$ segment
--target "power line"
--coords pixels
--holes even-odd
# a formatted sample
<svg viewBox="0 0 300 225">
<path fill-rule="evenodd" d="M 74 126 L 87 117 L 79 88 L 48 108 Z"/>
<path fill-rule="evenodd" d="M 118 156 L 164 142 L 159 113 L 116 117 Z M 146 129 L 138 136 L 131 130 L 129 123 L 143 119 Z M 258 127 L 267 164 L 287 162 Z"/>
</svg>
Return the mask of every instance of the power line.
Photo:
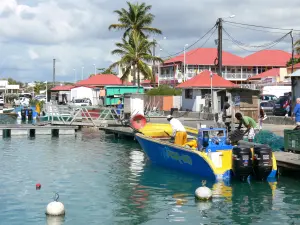
<svg viewBox="0 0 300 225">
<path fill-rule="evenodd" d="M 236 46 L 246 51 L 253 52 L 258 52 L 260 51 L 269 49 L 276 45 L 281 41 L 288 35 L 290 34 L 290 32 L 285 35 L 279 39 L 268 44 L 266 44 L 259 46 L 252 46 L 246 45 L 241 44 L 242 42 L 236 40 L 223 28 L 224 33 L 227 35 Z M 250 50 L 245 47 L 256 47 L 254 48 L 261 47 L 266 47 L 257 51 Z"/>
<path fill-rule="evenodd" d="M 217 29 L 217 27 L 216 27 L 211 34 L 206 40 L 203 44 L 194 51 L 187 54 L 186 56 L 190 56 L 190 55 L 194 54 L 206 44 L 210 39 Z"/>
<path fill-rule="evenodd" d="M 260 45 L 254 46 L 254 45 L 252 46 L 248 44 L 242 43 L 244 42 L 239 41 L 234 38 L 223 28 L 224 33 L 234 42 L 239 45 L 244 47 L 253 48 L 261 48 L 270 46 L 274 46 L 273 45 L 278 43 L 282 40 L 288 35 L 292 32 L 290 32 L 286 33 L 286 34 L 278 39 L 277 39 L 274 41 Z"/>
<path fill-rule="evenodd" d="M 276 33 L 285 34 L 287 33 L 275 31 L 261 30 L 253 28 L 240 26 L 235 24 L 228 24 L 228 25 L 241 28 L 251 30 L 258 31 L 266 33 Z"/>
<path fill-rule="evenodd" d="M 223 19 L 223 22 L 234 24 L 237 24 L 247 26 L 257 27 L 270 29 L 279 30 L 287 30 L 292 31 L 290 30 L 296 31 L 300 31 L 300 30 L 292 29 L 284 28 L 280 28 L 272 27 L 264 26 L 249 24 L 235 22 L 229 21 L 224 21 Z"/>
<path fill-rule="evenodd" d="M 201 37 L 192 44 L 187 47 L 186 50 L 187 50 L 189 49 L 195 45 L 201 40 L 208 34 L 216 27 L 216 23 L 214 26 Z M 184 52 L 184 50 L 176 53 L 172 54 L 171 54 L 167 56 L 161 57 L 162 58 L 168 58 L 174 56 L 175 56 Z"/>
</svg>

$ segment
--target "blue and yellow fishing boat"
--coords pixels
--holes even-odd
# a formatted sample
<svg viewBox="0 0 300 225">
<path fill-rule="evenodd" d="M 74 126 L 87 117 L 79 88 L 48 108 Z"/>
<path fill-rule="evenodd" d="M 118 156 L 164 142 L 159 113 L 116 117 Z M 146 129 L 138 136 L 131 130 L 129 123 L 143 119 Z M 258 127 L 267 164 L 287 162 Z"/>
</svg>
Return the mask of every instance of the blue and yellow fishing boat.
<svg viewBox="0 0 300 225">
<path fill-rule="evenodd" d="M 168 135 L 171 131 L 170 124 L 148 124 L 136 133 L 136 138 L 144 151 L 152 162 L 159 165 L 195 174 L 208 179 L 219 180 L 229 180 L 234 177 L 245 179 L 249 177 L 256 177 L 260 179 L 275 178 L 277 170 L 276 160 L 272 150 L 265 147 L 258 147 L 250 148 L 246 146 L 233 146 L 229 144 L 227 140 L 226 129 L 216 128 L 202 128 L 198 130 L 192 128 L 186 127 L 189 138 L 188 142 L 183 146 L 176 145 L 170 142 Z"/>
</svg>

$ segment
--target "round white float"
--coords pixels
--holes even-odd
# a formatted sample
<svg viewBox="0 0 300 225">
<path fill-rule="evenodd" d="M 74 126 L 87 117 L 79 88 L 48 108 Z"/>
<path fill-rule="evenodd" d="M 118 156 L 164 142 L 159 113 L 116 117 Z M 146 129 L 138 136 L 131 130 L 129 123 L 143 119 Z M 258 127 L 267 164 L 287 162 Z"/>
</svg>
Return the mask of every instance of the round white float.
<svg viewBox="0 0 300 225">
<path fill-rule="evenodd" d="M 195 193 L 195 197 L 199 200 L 204 200 L 202 201 L 209 200 L 212 198 L 212 192 L 209 188 L 204 186 L 205 187 L 200 187 L 196 189 Z"/>
<path fill-rule="evenodd" d="M 52 216 L 60 216 L 65 215 L 65 210 L 64 206 L 61 202 L 53 201 L 54 202 L 50 202 L 47 206 L 46 210 L 46 214 Z"/>
</svg>

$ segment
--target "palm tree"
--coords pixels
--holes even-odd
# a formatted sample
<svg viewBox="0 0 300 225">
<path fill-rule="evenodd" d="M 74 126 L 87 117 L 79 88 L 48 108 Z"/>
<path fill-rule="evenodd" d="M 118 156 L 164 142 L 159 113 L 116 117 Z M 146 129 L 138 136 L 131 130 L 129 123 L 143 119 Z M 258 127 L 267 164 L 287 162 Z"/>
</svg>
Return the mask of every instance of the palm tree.
<svg viewBox="0 0 300 225">
<path fill-rule="evenodd" d="M 300 54 L 300 39 L 296 41 L 294 45 L 295 47 L 296 53 L 299 54 Z"/>
<path fill-rule="evenodd" d="M 129 41 L 124 38 L 122 39 L 122 43 L 115 43 L 118 48 L 112 51 L 112 54 L 121 56 L 120 60 L 112 64 L 110 67 L 111 68 L 118 66 L 124 67 L 123 74 L 121 78 L 122 81 L 127 80 L 130 73 L 132 74 L 135 85 L 136 83 L 136 71 L 137 73 L 137 79 L 138 87 L 140 87 L 140 73 L 142 73 L 145 79 L 149 79 L 153 81 L 154 79 L 153 74 L 152 76 L 152 71 L 147 64 L 154 61 L 157 62 L 164 62 L 161 58 L 151 55 L 151 48 L 156 43 L 150 42 L 141 35 L 134 32 L 129 37 Z"/>
<path fill-rule="evenodd" d="M 163 33 L 159 29 L 151 27 L 151 25 L 153 21 L 155 16 L 149 12 L 153 6 L 149 5 L 144 4 L 146 3 L 138 4 L 140 3 L 133 4 L 129 2 L 127 2 L 129 9 L 127 10 L 123 8 L 121 10 L 117 10 L 113 11 L 119 16 L 118 20 L 120 22 L 117 24 L 112 24 L 109 26 L 109 30 L 113 29 L 120 30 L 125 30 L 123 37 L 125 38 L 129 36 L 132 32 L 136 32 L 142 36 L 142 37 L 146 37 L 146 34 L 152 33 L 153 34 L 159 34 Z"/>
</svg>

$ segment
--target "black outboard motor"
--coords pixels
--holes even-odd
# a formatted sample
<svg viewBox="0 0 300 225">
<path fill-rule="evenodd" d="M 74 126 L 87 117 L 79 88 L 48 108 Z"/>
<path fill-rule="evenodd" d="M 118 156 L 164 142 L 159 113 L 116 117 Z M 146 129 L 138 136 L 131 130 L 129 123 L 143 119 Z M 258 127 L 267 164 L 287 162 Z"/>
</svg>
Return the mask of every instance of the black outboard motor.
<svg viewBox="0 0 300 225">
<path fill-rule="evenodd" d="M 257 146 L 255 147 L 254 148 L 253 167 L 255 174 L 256 178 L 260 180 L 266 180 L 270 173 L 271 173 L 273 165 L 272 149 L 270 147 L 266 146 Z"/>
<path fill-rule="evenodd" d="M 21 120 L 24 121 L 26 120 L 26 109 L 22 108 L 21 111 Z"/>
<path fill-rule="evenodd" d="M 252 163 L 252 153 L 250 148 L 248 147 L 234 147 L 232 151 L 232 169 L 235 176 L 243 181 L 247 179 L 248 176 L 252 174 L 253 170 Z"/>
<path fill-rule="evenodd" d="M 30 109 L 28 109 L 28 116 L 27 114 L 28 118 L 28 121 L 32 121 L 33 117 L 33 111 L 30 107 Z"/>
</svg>

